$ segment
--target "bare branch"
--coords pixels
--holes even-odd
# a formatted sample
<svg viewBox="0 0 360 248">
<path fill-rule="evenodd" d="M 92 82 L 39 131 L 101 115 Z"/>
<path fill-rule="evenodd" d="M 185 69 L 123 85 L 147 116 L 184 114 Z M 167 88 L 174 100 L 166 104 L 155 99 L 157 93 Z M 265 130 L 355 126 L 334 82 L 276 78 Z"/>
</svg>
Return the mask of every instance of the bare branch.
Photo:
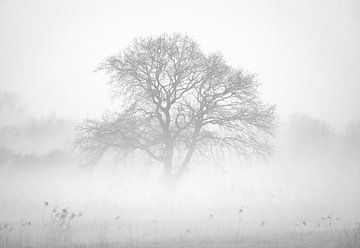
<svg viewBox="0 0 360 248">
<path fill-rule="evenodd" d="M 123 109 L 109 115 L 105 115 L 101 120 L 86 120 L 77 128 L 78 134 L 76 144 L 81 151 L 93 157 L 95 163 L 107 150 L 114 150 L 126 153 L 132 153 L 139 150 L 151 158 L 162 163 L 169 176 L 180 177 L 188 167 L 194 154 L 210 154 L 215 157 L 225 151 L 233 151 L 241 155 L 253 154 L 264 155 L 272 153 L 269 140 L 274 130 L 275 107 L 262 102 L 258 94 L 258 84 L 253 74 L 247 73 L 240 69 L 234 69 L 225 62 L 221 54 L 215 54 L 205 55 L 191 38 L 179 34 L 169 35 L 165 34 L 158 37 L 152 37 L 136 39 L 131 47 L 116 55 L 108 58 L 99 66 L 98 70 L 107 72 L 110 77 L 109 83 L 114 96 L 123 100 Z M 182 157 L 176 161 L 174 157 Z"/>
</svg>

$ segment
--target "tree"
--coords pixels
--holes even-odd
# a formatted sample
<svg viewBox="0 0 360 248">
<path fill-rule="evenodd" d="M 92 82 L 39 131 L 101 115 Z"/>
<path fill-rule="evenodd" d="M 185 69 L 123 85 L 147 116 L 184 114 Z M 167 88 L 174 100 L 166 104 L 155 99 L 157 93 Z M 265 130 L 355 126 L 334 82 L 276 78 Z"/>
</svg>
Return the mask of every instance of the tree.
<svg viewBox="0 0 360 248">
<path fill-rule="evenodd" d="M 353 121 L 348 124 L 346 128 L 342 139 L 343 139 L 344 146 L 343 146 L 345 157 L 352 160 L 353 161 L 359 161 L 360 157 L 359 151 L 360 145 L 360 120 L 356 120 L 358 121 Z"/>
<path fill-rule="evenodd" d="M 336 155 L 336 136 L 332 127 L 322 120 L 312 118 L 303 113 L 294 113 L 290 115 L 285 127 L 283 134 L 283 141 L 284 153 L 292 160 L 301 161 L 308 164 L 326 164 L 330 163 L 326 159 L 334 161 L 332 155 Z"/>
<path fill-rule="evenodd" d="M 107 150 L 113 150 L 125 154 L 129 154 L 139 151 L 163 165 L 164 172 L 168 179 L 178 179 L 184 174 L 195 154 L 217 156 L 225 150 L 234 151 L 242 155 L 253 153 L 260 155 L 267 155 L 272 150 L 267 138 L 273 133 L 274 125 L 274 106 L 265 104 L 259 99 L 258 90 L 258 84 L 253 74 L 245 72 L 241 69 L 235 69 L 227 64 L 220 53 L 207 55 L 203 53 L 196 42 L 189 37 L 179 34 L 169 35 L 165 34 L 158 37 L 151 37 L 136 39 L 132 45 L 124 51 L 108 58 L 99 66 L 98 70 L 107 72 L 110 77 L 110 85 L 113 96 L 122 100 L 123 108 L 116 112 L 104 115 L 101 119 L 88 119 L 81 123 L 77 128 L 76 146 L 90 158 L 94 164 Z"/>
<path fill-rule="evenodd" d="M 304 114 L 300 113 L 295 113 L 289 116 L 289 124 L 288 131 L 292 142 L 302 146 L 305 148 L 309 148 L 309 146 L 315 146 L 313 147 L 323 148 L 324 145 L 329 145 L 334 138 L 334 134 L 332 129 L 326 122 L 321 120 L 313 119 Z"/>
</svg>

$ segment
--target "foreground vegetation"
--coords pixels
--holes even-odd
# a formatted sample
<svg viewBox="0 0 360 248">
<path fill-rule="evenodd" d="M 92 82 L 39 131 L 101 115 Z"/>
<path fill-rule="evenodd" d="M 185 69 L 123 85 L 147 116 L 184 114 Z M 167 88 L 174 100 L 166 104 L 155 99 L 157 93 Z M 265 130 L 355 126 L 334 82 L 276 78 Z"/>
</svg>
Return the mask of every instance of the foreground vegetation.
<svg viewBox="0 0 360 248">
<path fill-rule="evenodd" d="M 145 241 L 135 240 L 124 242 L 126 241 L 109 241 L 105 242 L 101 241 L 87 244 L 78 242 L 68 243 L 64 240 L 53 240 L 54 243 L 42 243 L 37 240 L 27 240 L 25 243 L 20 240 L 12 239 L 6 239 L 2 237 L 0 248 L 16 248 L 20 247 L 24 248 L 37 247 L 48 247 L 89 248 L 101 248 L 105 247 L 110 248 L 122 247 L 141 248 L 186 248 L 197 247 L 201 248 L 210 247 L 220 247 L 226 248 L 239 247 L 280 248 L 306 248 L 310 247 L 327 248 L 358 248 L 360 244 L 359 235 L 359 229 L 349 229 L 347 230 L 340 230 L 329 232 L 323 232 L 319 233 L 315 232 L 297 233 L 293 232 L 284 234 L 245 237 L 238 239 L 214 239 L 188 238 L 180 237 L 177 239 L 171 239 L 155 241 Z"/>
<path fill-rule="evenodd" d="M 170 222 L 158 226 L 156 219 L 139 225 L 136 221 L 125 221 L 122 216 L 115 216 L 112 221 L 80 221 L 85 213 L 72 211 L 70 208 L 50 207 L 49 203 L 45 201 L 42 211 L 42 220 L 34 223 L 30 220 L 23 219 L 18 223 L 8 223 L 0 222 L 0 248 L 28 248 L 32 247 L 51 248 L 100 248 L 105 247 L 109 248 L 122 247 L 140 248 L 173 247 L 179 248 L 196 247 L 222 247 L 226 248 L 239 247 L 253 247 L 268 248 L 272 247 L 297 248 L 307 247 L 330 248 L 360 248 L 360 223 L 350 224 L 345 224 L 337 217 L 330 215 L 320 218 L 316 226 L 304 220 L 294 224 L 294 229 L 287 232 L 277 232 L 265 228 L 267 223 L 263 221 L 259 226 L 258 230 L 243 233 L 247 227 L 242 225 L 241 220 L 243 208 L 238 211 L 237 216 L 239 220 L 236 232 L 230 234 L 210 231 L 209 227 L 214 217 L 211 213 L 208 217 L 208 227 L 204 226 L 196 227 L 192 226 L 181 231 L 175 231 L 176 235 L 168 235 L 165 229 L 175 229 L 175 224 Z"/>
</svg>

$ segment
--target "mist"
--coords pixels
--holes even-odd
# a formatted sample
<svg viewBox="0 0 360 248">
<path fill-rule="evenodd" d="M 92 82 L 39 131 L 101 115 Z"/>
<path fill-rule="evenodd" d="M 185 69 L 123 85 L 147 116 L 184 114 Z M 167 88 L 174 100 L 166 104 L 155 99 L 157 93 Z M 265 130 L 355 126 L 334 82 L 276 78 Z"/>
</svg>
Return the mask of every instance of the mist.
<svg viewBox="0 0 360 248">
<path fill-rule="evenodd" d="M 43 222 L 50 221 L 55 206 L 59 209 L 67 208 L 71 211 L 83 214 L 79 219 L 75 219 L 72 227 L 74 240 L 86 243 L 109 242 L 149 242 L 172 239 L 221 238 L 234 239 L 237 235 L 237 229 L 240 228 L 242 237 L 257 235 L 284 234 L 303 228 L 305 232 L 317 231 L 322 217 L 332 216 L 339 219 L 330 226 L 326 222 L 320 227 L 327 231 L 351 224 L 360 217 L 358 212 L 360 201 L 356 196 L 360 189 L 359 176 L 359 122 L 350 123 L 346 129 L 336 132 L 324 121 L 312 119 L 304 114 L 295 113 L 280 121 L 282 125 L 278 128 L 275 140 L 276 153 L 268 161 L 252 159 L 237 160 L 232 155 L 220 163 L 206 164 L 199 162 L 174 189 L 167 189 L 162 179 L 161 170 L 154 164 L 135 155 L 125 161 L 115 155 L 109 155 L 93 167 L 87 167 L 72 145 L 74 122 L 52 116 L 40 119 L 31 118 L 16 124 L 4 123 L 1 129 L 1 167 L 0 218 L 3 223 L 10 223 L 16 228 L 22 221 L 29 220 L 33 227 L 33 238 L 37 236 Z M 10 113 L 18 110 L 4 104 L 2 112 Z M 238 221 L 240 208 L 242 210 L 240 227 Z M 303 226 L 302 221 L 307 221 L 307 226 Z M 50 206 L 43 207 L 46 201 Z"/>
<path fill-rule="evenodd" d="M 0 2 L 0 204 L 0 248 L 17 247 L 226 247 L 341 247 L 358 247 L 360 212 L 360 166 L 359 64 L 360 52 L 359 5 L 354 1 L 303 1 L 299 2 L 275 1 L 206 2 L 184 3 L 109 1 L 102 3 L 36 1 L 32 3 L 8 0 Z M 211 147 L 195 152 L 179 180 L 169 183 L 171 177 L 181 166 L 182 157 L 190 145 L 192 121 L 190 112 L 195 109 L 190 95 L 169 119 L 168 130 L 185 130 L 171 154 L 174 171 L 167 176 L 165 159 L 157 159 L 162 150 L 165 155 L 169 150 L 158 145 L 145 157 L 148 147 L 132 149 L 133 142 L 118 143 L 101 151 L 116 135 L 98 137 L 100 132 L 91 136 L 92 124 L 103 133 L 114 130 L 110 124 L 126 127 L 124 134 L 133 134 L 132 130 L 151 130 L 153 123 L 143 129 L 144 119 L 138 120 L 139 109 L 148 114 L 148 99 L 133 113 L 132 101 L 142 101 L 143 94 L 131 95 L 136 87 L 131 84 L 124 95 L 115 83 L 128 80 L 121 73 L 112 75 L 111 66 L 131 61 L 131 45 L 136 38 L 157 37 L 164 39 L 176 39 L 184 33 L 183 40 L 194 39 L 205 53 L 190 61 L 211 60 L 230 67 L 249 82 L 259 83 L 258 92 L 248 99 L 259 97 L 259 101 L 249 102 L 260 120 L 255 129 L 247 128 L 257 119 L 241 126 L 247 146 L 239 153 L 233 143 L 230 150 L 223 147 L 229 143 L 211 143 Z M 199 139 L 213 138 L 216 127 L 212 126 Z M 121 126 L 116 118 L 123 115 L 125 120 Z M 235 133 L 224 128 L 219 134 Z M 157 110 L 166 108 L 160 100 Z M 268 139 L 257 137 L 262 131 Z M 230 112 L 215 112 L 222 117 Z M 167 114 L 159 114 L 157 118 L 165 118 Z"/>
</svg>

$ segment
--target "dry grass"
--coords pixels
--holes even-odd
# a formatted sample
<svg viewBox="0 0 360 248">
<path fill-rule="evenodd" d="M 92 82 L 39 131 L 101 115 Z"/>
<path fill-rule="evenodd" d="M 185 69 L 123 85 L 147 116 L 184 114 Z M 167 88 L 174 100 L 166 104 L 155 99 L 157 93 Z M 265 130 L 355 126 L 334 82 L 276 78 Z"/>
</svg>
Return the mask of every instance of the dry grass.
<svg viewBox="0 0 360 248">
<path fill-rule="evenodd" d="M 31 220 L 22 219 L 19 223 L 0 223 L 0 248 L 115 248 L 119 247 L 142 248 L 209 248 L 213 247 L 220 248 L 250 247 L 263 248 L 360 248 L 360 223 L 349 225 L 340 224 L 340 219 L 332 216 L 321 217 L 316 230 L 307 229 L 309 224 L 305 219 L 296 224 L 296 230 L 276 235 L 269 232 L 261 232 L 254 235 L 239 235 L 247 226 L 240 226 L 243 211 L 242 207 L 233 217 L 238 219 L 233 235 L 226 238 L 215 237 L 210 230 L 215 223 L 212 222 L 218 217 L 212 214 L 207 215 L 207 228 L 203 229 L 204 235 L 195 235 L 191 226 L 179 231 L 178 238 L 166 239 L 164 234 L 158 229 L 159 221 L 154 219 L 143 225 L 151 225 L 152 231 L 133 227 L 134 221 L 125 222 L 121 215 L 115 216 L 112 220 L 99 222 L 92 225 L 86 222 L 82 224 L 93 230 L 93 239 L 86 243 L 74 237 L 73 229 L 80 229 L 84 227 L 74 226 L 73 222 L 82 217 L 83 213 L 70 211 L 70 208 L 50 207 L 50 203 L 44 202 L 41 223 L 37 228 Z M 263 229 L 267 223 L 263 220 L 259 225 L 259 229 Z"/>
</svg>

